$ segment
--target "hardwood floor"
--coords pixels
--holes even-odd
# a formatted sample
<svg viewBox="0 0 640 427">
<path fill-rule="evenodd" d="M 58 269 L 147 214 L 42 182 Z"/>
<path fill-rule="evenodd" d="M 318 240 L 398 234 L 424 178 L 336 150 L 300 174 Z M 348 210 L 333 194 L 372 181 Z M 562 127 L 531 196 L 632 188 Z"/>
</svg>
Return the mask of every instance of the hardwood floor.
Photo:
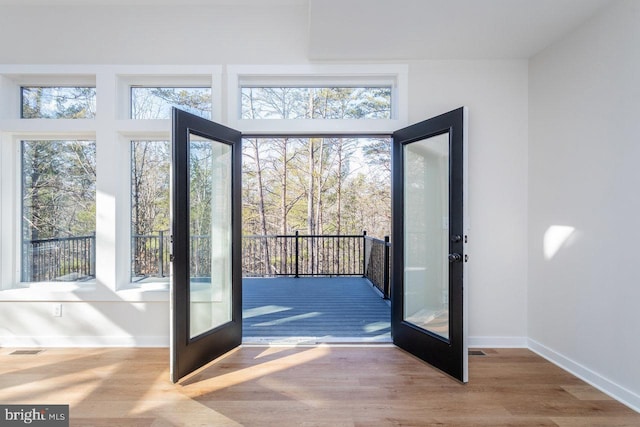
<svg viewBox="0 0 640 427">
<path fill-rule="evenodd" d="M 375 347 L 242 347 L 213 362 L 178 384 L 168 382 L 168 349 L 47 349 L 35 355 L 10 355 L 15 349 L 0 348 L 0 404 L 70 404 L 71 426 L 332 426 L 561 426 L 640 426 L 640 415 L 526 349 L 484 350 L 486 356 L 470 356 L 470 383 L 462 385 L 397 348 L 379 345 Z"/>
</svg>

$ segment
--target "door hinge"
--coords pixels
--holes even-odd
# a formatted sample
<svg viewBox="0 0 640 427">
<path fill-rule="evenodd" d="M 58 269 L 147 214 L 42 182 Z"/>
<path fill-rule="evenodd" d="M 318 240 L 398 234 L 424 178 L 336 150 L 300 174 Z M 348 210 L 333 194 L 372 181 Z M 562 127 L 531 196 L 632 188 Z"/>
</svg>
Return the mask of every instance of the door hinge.
<svg viewBox="0 0 640 427">
<path fill-rule="evenodd" d="M 170 254 L 169 256 L 169 260 L 170 262 L 174 262 L 175 260 L 175 258 L 173 254 Z"/>
</svg>

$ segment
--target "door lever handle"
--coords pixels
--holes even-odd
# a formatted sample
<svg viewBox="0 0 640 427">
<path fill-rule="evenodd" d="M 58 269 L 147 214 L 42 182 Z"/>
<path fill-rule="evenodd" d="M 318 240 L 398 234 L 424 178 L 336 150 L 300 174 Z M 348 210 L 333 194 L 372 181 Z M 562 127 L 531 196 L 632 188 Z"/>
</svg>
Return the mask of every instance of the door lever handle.
<svg viewBox="0 0 640 427">
<path fill-rule="evenodd" d="M 459 262 L 463 259 L 462 258 L 461 254 L 457 253 L 452 253 L 448 255 L 449 262 Z"/>
</svg>

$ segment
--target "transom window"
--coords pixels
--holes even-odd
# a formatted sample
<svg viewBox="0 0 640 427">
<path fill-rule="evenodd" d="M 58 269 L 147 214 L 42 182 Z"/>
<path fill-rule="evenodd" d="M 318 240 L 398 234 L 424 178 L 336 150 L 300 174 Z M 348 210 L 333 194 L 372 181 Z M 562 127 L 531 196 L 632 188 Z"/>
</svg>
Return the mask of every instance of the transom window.
<svg viewBox="0 0 640 427">
<path fill-rule="evenodd" d="M 246 86 L 241 88 L 242 104 L 242 119 L 391 119 L 391 87 L 258 87 Z"/>
<path fill-rule="evenodd" d="M 32 119 L 36 118 L 53 119 L 90 119 L 95 117 L 96 111 L 96 87 L 69 87 L 23 86 L 21 89 L 21 118 Z"/>
<path fill-rule="evenodd" d="M 212 92 L 210 87 L 141 87 L 131 86 L 131 119 L 171 119 L 171 107 L 176 107 L 207 119 L 211 119 L 212 107 Z"/>
</svg>

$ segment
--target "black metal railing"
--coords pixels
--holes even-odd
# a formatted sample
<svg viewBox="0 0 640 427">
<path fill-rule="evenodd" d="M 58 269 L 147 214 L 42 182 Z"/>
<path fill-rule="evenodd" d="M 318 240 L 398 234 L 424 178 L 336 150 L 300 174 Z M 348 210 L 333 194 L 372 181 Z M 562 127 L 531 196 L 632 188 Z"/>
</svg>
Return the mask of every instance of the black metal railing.
<svg viewBox="0 0 640 427">
<path fill-rule="evenodd" d="M 22 280 L 31 282 L 48 281 L 75 281 L 84 280 L 95 277 L 95 234 L 91 235 L 24 241 L 23 267 Z"/>
<path fill-rule="evenodd" d="M 132 276 L 138 279 L 149 277 L 168 277 L 170 273 L 170 263 L 171 237 L 168 231 L 159 231 L 158 234 L 132 235 Z M 190 242 L 191 277 L 210 277 L 211 271 L 211 248 L 209 235 L 193 235 Z"/>
<path fill-rule="evenodd" d="M 170 269 L 169 263 L 170 245 L 170 236 L 168 231 L 161 230 L 155 234 L 132 235 L 132 273 L 133 277 L 165 277 L 169 275 Z"/>
<path fill-rule="evenodd" d="M 365 267 L 364 263 L 365 259 L 364 242 L 366 232 L 360 235 L 302 235 L 297 232 L 293 235 L 243 236 L 243 257 L 242 264 L 244 277 L 289 276 L 364 276 Z"/>
<path fill-rule="evenodd" d="M 384 240 L 368 237 L 365 240 L 365 275 L 371 282 L 382 294 L 385 299 L 390 299 L 390 252 L 391 244 L 389 240 L 389 236 L 385 236 Z"/>
<path fill-rule="evenodd" d="M 368 237 L 364 231 L 362 235 L 302 235 L 297 232 L 293 235 L 244 236 L 242 243 L 242 271 L 244 277 L 290 276 L 365 276 L 378 288 L 385 298 L 389 298 L 389 275 L 390 245 L 388 236 L 384 240 Z M 95 235 L 25 241 L 23 281 L 75 281 L 95 277 Z M 141 279 L 147 277 L 168 277 L 170 269 L 170 234 L 163 230 L 156 234 L 132 235 L 132 276 Z M 191 277 L 211 277 L 211 244 L 209 235 L 196 235 L 191 238 L 190 248 L 191 256 Z"/>
</svg>

